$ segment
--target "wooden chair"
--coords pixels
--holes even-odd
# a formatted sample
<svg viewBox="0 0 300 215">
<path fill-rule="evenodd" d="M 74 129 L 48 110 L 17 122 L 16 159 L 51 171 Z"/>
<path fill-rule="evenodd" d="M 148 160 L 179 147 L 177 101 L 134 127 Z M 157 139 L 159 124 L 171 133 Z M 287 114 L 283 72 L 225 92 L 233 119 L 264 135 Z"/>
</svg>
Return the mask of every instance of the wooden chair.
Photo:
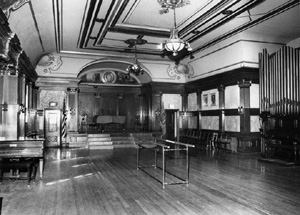
<svg viewBox="0 0 300 215">
<path fill-rule="evenodd" d="M 217 144 L 217 149 L 220 150 L 225 150 L 229 147 L 226 146 L 231 144 L 231 136 L 230 138 L 227 134 L 223 133 L 222 133 L 219 138 Z"/>
<path fill-rule="evenodd" d="M 207 148 L 212 149 L 216 149 L 216 147 L 218 142 L 219 134 L 216 132 L 212 132 L 214 133 L 211 133 L 210 137 L 211 137 L 209 141 L 208 142 Z"/>
</svg>

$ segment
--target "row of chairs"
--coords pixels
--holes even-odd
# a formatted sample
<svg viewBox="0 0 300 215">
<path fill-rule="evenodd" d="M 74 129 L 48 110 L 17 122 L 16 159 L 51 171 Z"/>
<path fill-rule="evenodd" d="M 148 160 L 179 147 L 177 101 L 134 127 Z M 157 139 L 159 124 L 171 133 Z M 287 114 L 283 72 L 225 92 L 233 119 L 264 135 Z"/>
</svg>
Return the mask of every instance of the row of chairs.
<svg viewBox="0 0 300 215">
<path fill-rule="evenodd" d="M 180 140 L 181 142 L 194 144 L 197 148 L 204 149 L 227 150 L 231 142 L 231 138 L 228 134 L 209 130 L 188 129 L 186 129 L 181 132 L 180 136 Z"/>
</svg>

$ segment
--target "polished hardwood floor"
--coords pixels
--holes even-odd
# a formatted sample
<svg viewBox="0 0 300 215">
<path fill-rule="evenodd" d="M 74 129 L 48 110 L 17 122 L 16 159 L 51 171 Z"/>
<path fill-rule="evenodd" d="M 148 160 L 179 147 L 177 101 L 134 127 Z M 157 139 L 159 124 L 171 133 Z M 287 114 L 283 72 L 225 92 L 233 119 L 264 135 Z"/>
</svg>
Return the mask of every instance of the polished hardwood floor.
<svg viewBox="0 0 300 215">
<path fill-rule="evenodd" d="M 170 185 L 163 189 L 161 184 L 143 172 L 136 170 L 136 150 L 132 148 L 116 148 L 111 150 L 66 149 L 64 150 L 54 149 L 47 151 L 44 175 L 44 179 L 36 181 L 28 187 L 25 181 L 4 180 L 0 186 L 0 197 L 3 197 L 2 214 L 6 215 L 23 214 L 33 215 L 38 214 L 85 214 L 89 215 L 98 214 L 206 214 L 215 214 L 219 215 L 226 214 L 234 215 L 239 214 L 264 214 L 293 215 L 300 213 L 300 167 L 287 167 L 274 164 L 257 162 L 258 155 L 233 154 L 224 152 L 214 153 L 204 151 L 190 158 L 190 185 Z M 184 174 L 184 159 L 179 158 L 175 159 L 172 155 L 167 162 L 167 167 L 170 171 L 174 171 L 178 174 Z M 145 164 L 152 156 L 152 152 L 145 151 L 141 158 Z M 157 177 L 161 177 L 157 169 L 153 174 Z M 167 180 L 173 180 L 172 177 L 167 176 Z"/>
</svg>

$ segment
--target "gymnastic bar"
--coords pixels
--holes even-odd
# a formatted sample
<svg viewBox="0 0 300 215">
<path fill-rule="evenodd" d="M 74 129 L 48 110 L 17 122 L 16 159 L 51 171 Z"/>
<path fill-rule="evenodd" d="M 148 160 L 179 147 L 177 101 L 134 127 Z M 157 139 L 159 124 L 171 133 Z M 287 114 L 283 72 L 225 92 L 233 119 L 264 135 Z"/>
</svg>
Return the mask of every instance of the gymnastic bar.
<svg viewBox="0 0 300 215">
<path fill-rule="evenodd" d="M 161 183 L 162 183 L 163 189 L 165 188 L 165 185 L 184 184 L 188 185 L 189 183 L 189 156 L 188 151 L 189 147 L 195 147 L 194 145 L 163 139 L 155 139 L 155 142 L 151 143 L 137 143 L 137 170 L 141 170 L 154 179 Z M 182 178 L 166 170 L 166 165 L 165 152 L 169 152 L 170 151 L 186 151 L 186 177 Z M 150 166 L 154 167 L 154 169 L 158 168 L 162 169 L 162 180 L 160 180 L 152 175 L 144 169 L 149 167 L 147 166 L 141 166 L 140 163 L 140 150 L 142 149 L 149 149 L 154 150 L 154 164 Z M 170 174 L 171 175 L 180 180 L 180 182 L 167 183 L 166 180 L 166 173 Z M 157 152 L 161 147 L 162 153 L 162 167 L 157 166 Z M 164 142 L 175 145 L 175 148 L 171 148 L 170 146 L 163 143 L 157 142 L 159 141 Z M 177 146 L 182 146 L 185 148 L 180 148 Z"/>
</svg>

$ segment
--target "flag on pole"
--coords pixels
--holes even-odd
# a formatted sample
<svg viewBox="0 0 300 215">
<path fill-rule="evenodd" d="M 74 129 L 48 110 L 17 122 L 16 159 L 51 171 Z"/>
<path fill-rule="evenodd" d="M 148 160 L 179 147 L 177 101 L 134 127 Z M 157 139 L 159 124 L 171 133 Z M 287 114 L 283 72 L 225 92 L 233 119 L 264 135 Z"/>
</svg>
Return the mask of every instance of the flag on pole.
<svg viewBox="0 0 300 215">
<path fill-rule="evenodd" d="M 67 114 L 66 109 L 65 100 L 64 98 L 63 104 L 63 108 L 62 112 L 63 112 L 62 124 L 61 128 L 62 126 L 62 141 L 65 142 L 66 142 L 67 128 Z"/>
</svg>

